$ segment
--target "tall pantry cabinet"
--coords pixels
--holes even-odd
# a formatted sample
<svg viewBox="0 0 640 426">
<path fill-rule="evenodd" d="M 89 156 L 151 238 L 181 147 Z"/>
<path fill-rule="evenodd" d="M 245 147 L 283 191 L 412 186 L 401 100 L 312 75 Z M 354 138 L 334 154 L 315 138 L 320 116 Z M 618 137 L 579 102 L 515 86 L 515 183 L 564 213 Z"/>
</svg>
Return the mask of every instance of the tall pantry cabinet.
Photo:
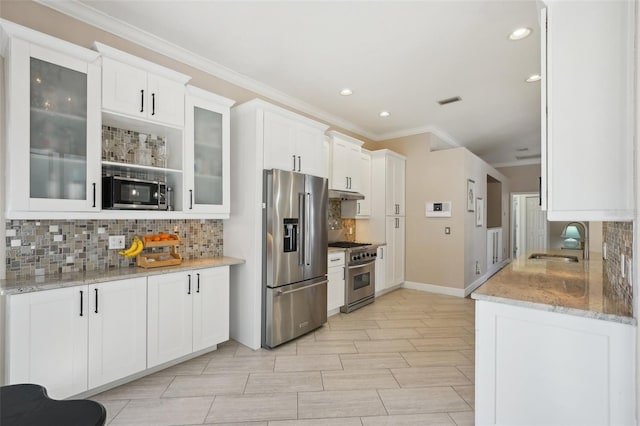
<svg viewBox="0 0 640 426">
<path fill-rule="evenodd" d="M 363 230 L 363 236 L 373 241 L 386 242 L 385 255 L 386 261 L 384 277 L 376 276 L 376 290 L 383 290 L 400 285 L 404 282 L 405 265 L 405 179 L 406 157 L 389 150 L 385 149 L 371 152 L 371 198 L 372 203 L 370 220 L 366 223 L 359 224 L 359 230 Z"/>
<path fill-rule="evenodd" d="M 263 204 L 263 169 L 279 168 L 327 178 L 324 133 L 328 126 L 263 101 L 256 99 L 233 108 L 231 114 L 231 192 L 233 199 L 230 217 L 225 223 L 224 230 L 225 236 L 224 255 L 246 259 L 246 263 L 231 270 L 230 303 L 230 337 L 254 350 L 261 346 L 262 302 L 262 283 L 263 231 L 262 226 Z"/>
</svg>

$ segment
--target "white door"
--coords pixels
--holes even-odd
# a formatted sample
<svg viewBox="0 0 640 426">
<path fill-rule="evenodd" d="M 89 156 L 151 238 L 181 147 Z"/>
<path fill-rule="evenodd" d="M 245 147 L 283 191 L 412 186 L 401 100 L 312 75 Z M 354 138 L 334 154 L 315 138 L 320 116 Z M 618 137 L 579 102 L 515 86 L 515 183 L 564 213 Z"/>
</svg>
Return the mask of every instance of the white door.
<svg viewBox="0 0 640 426">
<path fill-rule="evenodd" d="M 392 195 L 398 207 L 398 215 L 405 216 L 405 177 L 406 161 L 401 159 L 394 159 L 395 165 L 393 171 L 393 190 Z"/>
<path fill-rule="evenodd" d="M 386 215 L 392 215 L 405 216 L 405 197 L 404 193 L 405 189 L 405 160 L 391 156 L 387 156 L 385 163 L 386 167 L 385 189 L 386 195 Z"/>
<path fill-rule="evenodd" d="M 148 332 L 147 369 L 185 355 L 192 351 L 192 340 L 193 328 L 192 324 L 193 312 L 192 304 L 195 280 L 193 273 L 176 272 L 148 277 L 148 315 L 147 326 Z"/>
<path fill-rule="evenodd" d="M 147 88 L 148 92 L 147 101 L 147 115 L 149 119 L 181 127 L 184 125 L 185 100 L 185 88 L 184 84 L 159 76 L 149 73 L 147 80 Z"/>
<path fill-rule="evenodd" d="M 375 285 L 377 291 L 384 290 L 388 287 L 388 281 L 386 281 L 386 266 L 387 260 L 386 258 L 388 250 L 387 251 L 387 246 L 381 246 L 377 248 L 377 255 L 375 265 Z"/>
<path fill-rule="evenodd" d="M 88 384 L 89 388 L 94 388 L 146 369 L 146 330 L 147 314 L 146 310 L 147 298 L 147 278 L 134 278 L 98 284 L 89 285 L 89 353 Z"/>
<path fill-rule="evenodd" d="M 87 352 L 88 320 L 89 310 L 87 304 L 88 286 L 79 286 L 17 295 L 7 297 L 9 309 L 8 316 L 8 375 L 7 380 L 8 384 L 29 383 L 36 383 L 45 387 L 50 397 L 56 399 L 63 399 L 87 390 Z"/>
<path fill-rule="evenodd" d="M 102 105 L 103 109 L 142 118 L 146 117 L 149 106 L 146 99 L 147 81 L 147 72 L 132 66 L 114 60 L 103 56 L 102 61 Z"/>
<path fill-rule="evenodd" d="M 525 245 L 527 253 L 534 251 L 545 251 L 547 248 L 547 221 L 546 212 L 541 210 L 539 204 L 539 200 L 537 196 L 527 196 L 525 199 L 525 221 L 526 243 Z"/>
<path fill-rule="evenodd" d="M 298 167 L 299 171 L 303 173 L 321 177 L 328 177 L 325 167 L 324 134 L 321 130 L 303 124 L 299 124 L 297 129 L 296 144 L 296 155 L 300 157 Z"/>
<path fill-rule="evenodd" d="M 197 351 L 229 340 L 229 266 L 213 268 L 199 270 L 192 272 L 192 279 L 195 279 L 193 294 L 193 351 Z"/>
<path fill-rule="evenodd" d="M 371 156 L 368 152 L 360 152 L 360 191 L 366 199 L 357 201 L 357 205 L 356 218 L 368 218 L 371 214 Z"/>
<path fill-rule="evenodd" d="M 230 210 L 230 167 L 230 127 L 229 108 L 204 99 L 189 95 L 186 100 L 185 139 L 185 195 L 184 204 L 188 212 L 217 213 L 228 214 Z"/>
<path fill-rule="evenodd" d="M 349 154 L 349 144 L 334 137 L 332 144 L 332 180 L 331 178 L 332 189 L 339 190 L 349 190 L 349 164 L 348 160 Z"/>
<path fill-rule="evenodd" d="M 394 250 L 393 256 L 394 268 L 394 277 L 393 284 L 398 285 L 404 283 L 405 263 L 405 217 L 398 217 L 394 235 L 394 240 L 393 244 Z"/>
<path fill-rule="evenodd" d="M 21 212 L 28 211 L 100 211 L 101 176 L 100 159 L 100 68 L 96 64 L 19 40 L 11 40 L 11 56 L 6 65 L 7 85 L 7 99 L 11 99 L 11 125 L 6 127 L 9 141 L 14 141 L 7 146 L 8 164 L 7 168 L 11 184 L 7 189 L 8 210 Z"/>
<path fill-rule="evenodd" d="M 337 267 L 332 267 L 328 268 L 327 308 L 328 312 L 339 308 L 345 304 L 345 266 L 339 266 Z"/>
<path fill-rule="evenodd" d="M 296 128 L 297 124 L 291 120 L 268 111 L 264 111 L 264 127 L 263 131 L 264 143 L 264 169 L 276 169 L 298 171 L 298 159 L 295 153 L 295 142 Z"/>
</svg>

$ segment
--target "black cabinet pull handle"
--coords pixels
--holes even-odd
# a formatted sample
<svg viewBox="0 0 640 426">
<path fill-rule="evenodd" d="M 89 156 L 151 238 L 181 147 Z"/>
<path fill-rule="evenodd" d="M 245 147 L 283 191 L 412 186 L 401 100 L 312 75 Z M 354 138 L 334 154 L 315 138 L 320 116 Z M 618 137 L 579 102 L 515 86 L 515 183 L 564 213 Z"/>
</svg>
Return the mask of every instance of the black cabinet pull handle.
<svg viewBox="0 0 640 426">
<path fill-rule="evenodd" d="M 142 89 L 141 92 L 141 109 L 140 111 L 141 113 L 144 112 L 144 89 Z"/>
<path fill-rule="evenodd" d="M 298 172 L 302 171 L 301 170 L 301 156 L 298 156 Z"/>
<path fill-rule="evenodd" d="M 152 114 L 150 115 L 155 115 L 155 93 L 152 93 Z"/>
<path fill-rule="evenodd" d="M 188 274 L 188 293 L 186 294 L 190 295 L 191 293 L 191 274 Z"/>
<path fill-rule="evenodd" d="M 96 182 L 92 183 L 93 191 L 93 202 L 92 207 L 95 208 L 96 206 Z"/>
<path fill-rule="evenodd" d="M 296 171 L 296 156 L 294 155 L 292 155 L 293 161 L 293 171 Z"/>
<path fill-rule="evenodd" d="M 98 312 L 98 288 L 94 289 L 95 293 L 95 311 L 93 311 L 97 314 Z"/>
<path fill-rule="evenodd" d="M 200 293 L 200 275 L 199 273 L 195 274 L 197 275 L 197 291 L 195 292 Z"/>
<path fill-rule="evenodd" d="M 190 205 L 189 209 L 193 209 L 193 190 L 191 189 L 189 190 L 190 194 Z"/>
<path fill-rule="evenodd" d="M 82 318 L 83 314 L 83 292 L 84 291 L 80 290 L 80 315 Z"/>
<path fill-rule="evenodd" d="M 542 206 L 542 188 L 541 177 L 539 177 L 539 206 Z"/>
</svg>

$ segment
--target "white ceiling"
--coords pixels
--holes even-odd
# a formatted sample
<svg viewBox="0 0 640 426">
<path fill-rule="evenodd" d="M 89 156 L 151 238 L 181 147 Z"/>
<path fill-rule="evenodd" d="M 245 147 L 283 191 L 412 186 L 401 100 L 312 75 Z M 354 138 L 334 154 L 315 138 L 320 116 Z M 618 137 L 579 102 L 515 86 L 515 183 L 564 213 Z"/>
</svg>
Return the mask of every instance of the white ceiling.
<svg viewBox="0 0 640 426">
<path fill-rule="evenodd" d="M 43 3 L 113 32 L 126 30 L 131 40 L 138 30 L 143 31 L 138 41 L 155 40 L 149 47 L 169 53 L 181 47 L 224 78 L 231 76 L 235 83 L 277 98 L 292 106 L 375 140 L 431 131 L 450 144 L 464 146 L 492 164 L 516 163 L 515 156 L 540 153 L 540 83 L 524 83 L 527 76 L 540 72 L 538 9 L 535 0 L 493 1 L 268 1 L 95 1 L 91 0 L 67 1 L 39 0 Z M 521 41 L 510 41 L 507 34 L 521 25 L 533 28 L 533 35 Z M 437 99 L 462 96 L 462 102 L 439 107 Z M 355 92 L 351 97 L 340 96 L 338 92 L 346 86 Z M 392 116 L 383 119 L 377 115 L 382 110 L 389 110 Z M 171 43 L 158 43 L 156 37 Z M 104 14 L 115 19 L 104 20 Z"/>
</svg>

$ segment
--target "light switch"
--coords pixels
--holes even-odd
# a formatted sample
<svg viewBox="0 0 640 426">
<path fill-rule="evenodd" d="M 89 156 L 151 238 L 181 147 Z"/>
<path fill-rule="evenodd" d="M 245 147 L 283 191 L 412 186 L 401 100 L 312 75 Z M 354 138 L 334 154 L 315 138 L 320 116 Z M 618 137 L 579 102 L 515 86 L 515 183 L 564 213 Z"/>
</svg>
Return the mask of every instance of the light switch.
<svg viewBox="0 0 640 426">
<path fill-rule="evenodd" d="M 451 228 L 449 227 L 445 227 L 445 230 L 444 231 L 446 235 L 449 235 L 451 232 Z"/>
</svg>

